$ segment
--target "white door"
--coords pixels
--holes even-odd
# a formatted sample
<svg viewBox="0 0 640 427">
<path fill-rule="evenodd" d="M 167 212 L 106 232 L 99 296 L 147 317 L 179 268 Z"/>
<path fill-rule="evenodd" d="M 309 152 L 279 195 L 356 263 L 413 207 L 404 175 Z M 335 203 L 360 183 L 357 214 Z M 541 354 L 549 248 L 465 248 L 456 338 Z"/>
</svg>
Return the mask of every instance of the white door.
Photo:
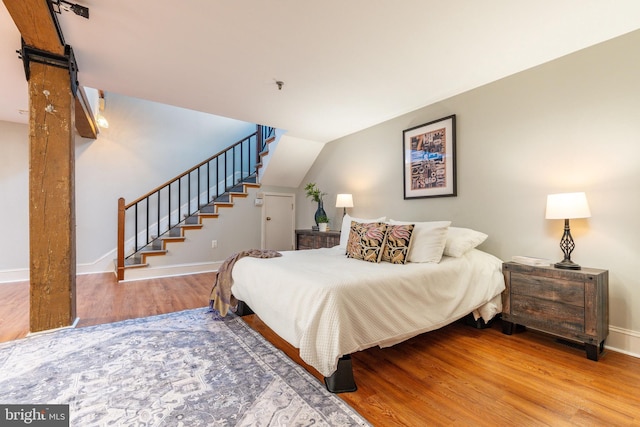
<svg viewBox="0 0 640 427">
<path fill-rule="evenodd" d="M 295 203 L 295 198 L 294 194 L 263 193 L 263 239 L 263 248 L 277 250 L 291 250 L 295 249 L 294 245 Z"/>
</svg>

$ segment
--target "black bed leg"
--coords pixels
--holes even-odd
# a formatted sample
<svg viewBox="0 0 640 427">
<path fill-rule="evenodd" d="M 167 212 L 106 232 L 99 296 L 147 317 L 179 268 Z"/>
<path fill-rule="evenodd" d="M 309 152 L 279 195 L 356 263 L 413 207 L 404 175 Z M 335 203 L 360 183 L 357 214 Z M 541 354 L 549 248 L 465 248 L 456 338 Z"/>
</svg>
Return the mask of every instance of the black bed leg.
<svg viewBox="0 0 640 427">
<path fill-rule="evenodd" d="M 353 392 L 357 390 L 353 375 L 351 355 L 344 355 L 339 359 L 337 369 L 330 377 L 325 377 L 324 379 L 327 390 L 333 393 Z"/>
<path fill-rule="evenodd" d="M 243 301 L 238 301 L 238 305 L 235 313 L 239 316 L 244 316 L 254 314 L 254 313 L 248 305 Z"/>
</svg>

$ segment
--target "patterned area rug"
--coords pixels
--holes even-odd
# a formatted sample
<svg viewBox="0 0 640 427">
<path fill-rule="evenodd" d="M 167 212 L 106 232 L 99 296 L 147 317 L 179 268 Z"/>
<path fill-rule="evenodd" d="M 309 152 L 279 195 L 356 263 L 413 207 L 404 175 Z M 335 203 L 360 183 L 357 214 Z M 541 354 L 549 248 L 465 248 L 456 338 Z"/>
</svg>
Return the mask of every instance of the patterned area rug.
<svg viewBox="0 0 640 427">
<path fill-rule="evenodd" d="M 71 426 L 308 426 L 353 426 L 370 425 L 338 397 L 328 392 L 320 382 L 278 350 L 235 315 L 216 320 L 208 309 L 203 308 L 175 313 L 96 326 L 62 330 L 30 336 L 24 339 L 0 344 L 0 402 L 4 404 L 70 404 Z"/>
</svg>

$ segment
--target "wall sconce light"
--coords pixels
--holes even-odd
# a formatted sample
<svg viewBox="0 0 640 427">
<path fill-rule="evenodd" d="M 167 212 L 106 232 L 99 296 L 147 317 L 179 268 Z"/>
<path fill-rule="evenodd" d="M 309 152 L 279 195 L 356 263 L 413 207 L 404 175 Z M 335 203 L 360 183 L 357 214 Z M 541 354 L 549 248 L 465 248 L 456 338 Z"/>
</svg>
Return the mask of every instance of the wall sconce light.
<svg viewBox="0 0 640 427">
<path fill-rule="evenodd" d="M 97 125 L 101 128 L 109 128 L 109 124 L 107 120 L 103 115 L 104 110 L 105 108 L 105 104 L 104 91 L 100 90 L 99 93 L 99 110 L 96 116 L 96 121 Z"/>
<path fill-rule="evenodd" d="M 337 197 L 336 204 L 336 208 L 343 207 L 343 218 L 346 214 L 346 208 L 351 208 L 354 206 L 353 203 L 353 199 L 352 194 L 338 194 Z"/>
<path fill-rule="evenodd" d="M 100 114 L 97 115 L 96 120 L 97 125 L 101 128 L 109 128 L 109 124 L 106 118 Z"/>
<path fill-rule="evenodd" d="M 569 219 L 587 218 L 591 217 L 591 215 L 586 196 L 584 192 L 578 192 L 576 193 L 569 193 L 551 194 L 547 196 L 546 215 L 546 219 L 565 219 L 564 232 L 560 242 L 560 246 L 564 254 L 564 259 L 554 265 L 557 268 L 578 270 L 582 269 L 579 265 L 570 260 L 571 253 L 575 247 L 575 244 L 570 233 Z"/>
</svg>

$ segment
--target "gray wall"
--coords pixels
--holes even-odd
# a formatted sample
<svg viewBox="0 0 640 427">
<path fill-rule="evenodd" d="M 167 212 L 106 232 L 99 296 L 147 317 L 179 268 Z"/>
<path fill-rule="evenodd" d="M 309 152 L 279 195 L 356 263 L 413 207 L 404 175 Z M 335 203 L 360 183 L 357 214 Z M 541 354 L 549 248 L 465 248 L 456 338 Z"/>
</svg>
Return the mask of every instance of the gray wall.
<svg viewBox="0 0 640 427">
<path fill-rule="evenodd" d="M 111 126 L 101 131 L 96 141 L 76 137 L 76 208 L 78 272 L 110 271 L 116 245 L 117 213 L 117 199 L 122 196 L 129 202 L 183 172 L 206 158 L 255 131 L 255 124 L 243 122 L 133 98 L 107 93 L 105 114 Z M 28 125 L 0 121 L 0 192 L 2 199 L 0 222 L 5 230 L 0 241 L 0 282 L 27 279 L 29 265 L 28 186 L 29 154 Z"/>
<path fill-rule="evenodd" d="M 327 144 L 298 189 L 297 226 L 304 229 L 311 226 L 315 205 L 304 196 L 303 186 L 315 181 L 325 193 L 325 210 L 334 217 L 333 226 L 338 229 L 342 211 L 334 208 L 336 193 L 353 193 L 355 207 L 349 211 L 354 216 L 370 217 L 382 215 L 404 220 L 452 220 L 454 225 L 469 227 L 486 232 L 490 236 L 481 248 L 505 260 L 514 255 L 536 256 L 558 261 L 562 258 L 559 242 L 563 226 L 562 220 L 545 220 L 546 194 L 561 192 L 586 191 L 593 217 L 571 222 L 576 247 L 571 259 L 584 266 L 606 269 L 610 271 L 610 324 L 631 333 L 640 329 L 640 282 L 634 265 L 640 254 L 640 84 L 640 30 L 632 33 L 437 103 Z M 402 182 L 402 130 L 452 114 L 457 115 L 457 143 L 458 197 L 404 200 Z"/>
</svg>

